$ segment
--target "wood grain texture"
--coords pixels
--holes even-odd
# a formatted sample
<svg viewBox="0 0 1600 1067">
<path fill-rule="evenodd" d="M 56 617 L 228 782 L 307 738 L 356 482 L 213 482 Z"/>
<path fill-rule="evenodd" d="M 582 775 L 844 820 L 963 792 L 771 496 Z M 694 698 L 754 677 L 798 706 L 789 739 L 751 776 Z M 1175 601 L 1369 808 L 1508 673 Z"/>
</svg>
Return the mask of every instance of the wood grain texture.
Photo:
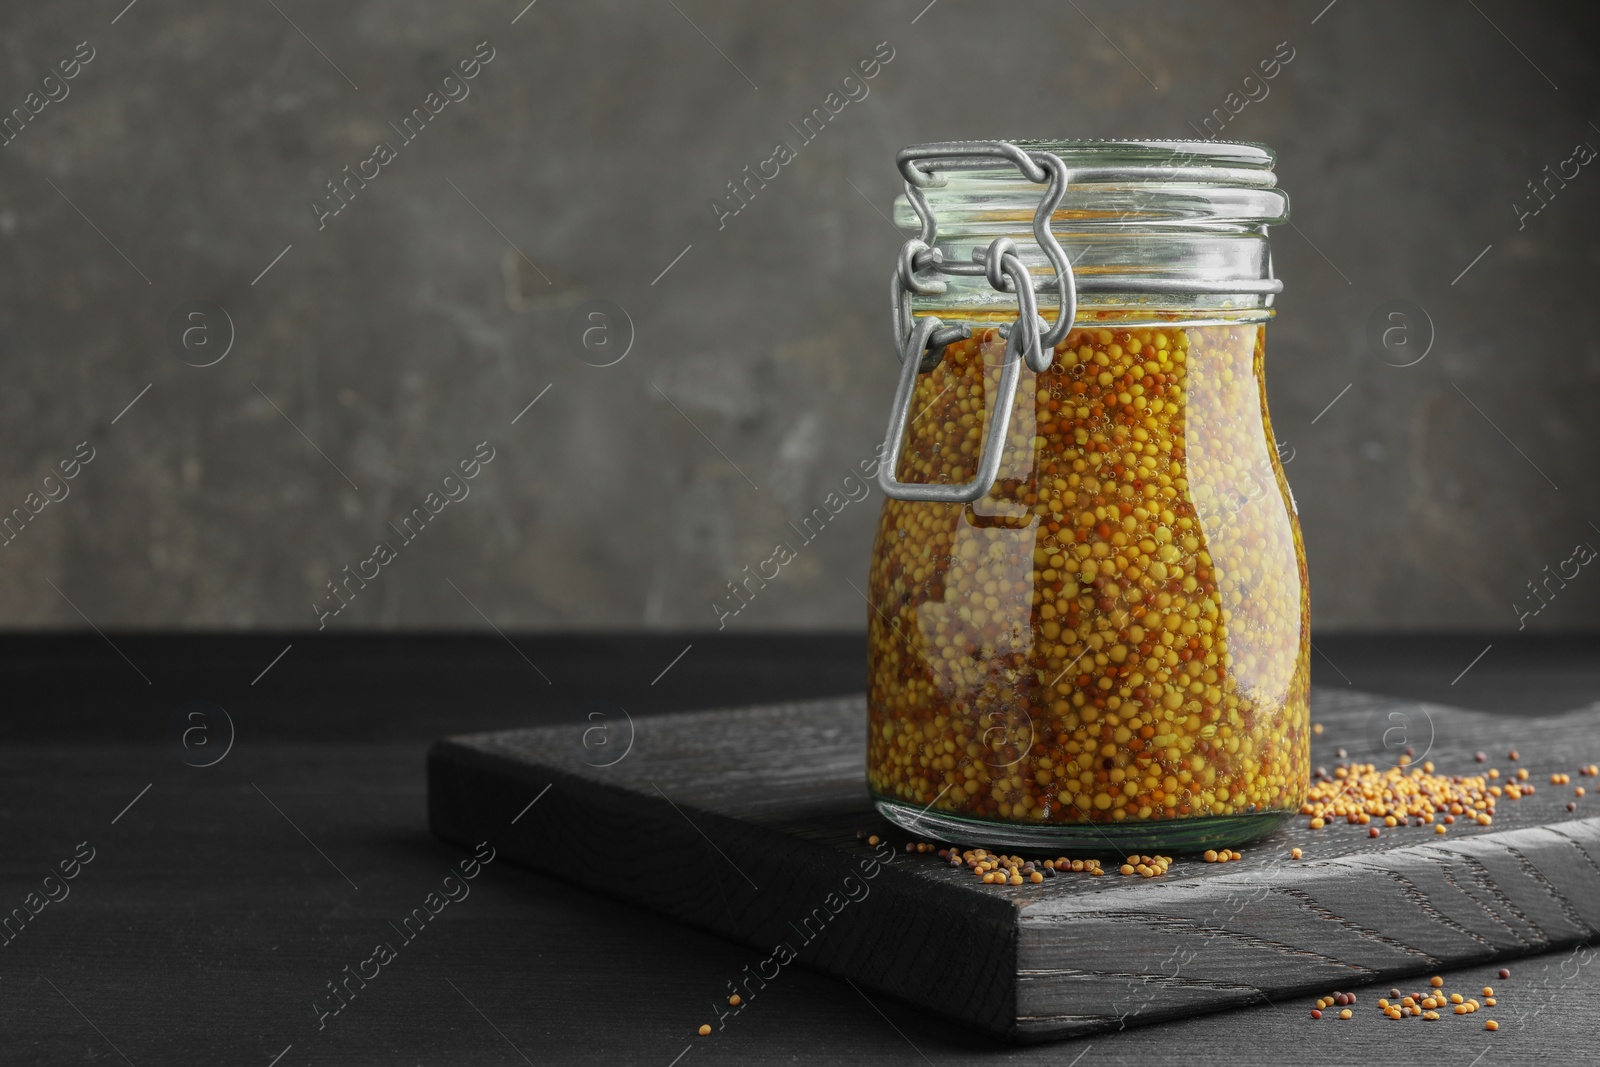
<svg viewBox="0 0 1600 1067">
<path fill-rule="evenodd" d="M 1503 801 L 1491 827 L 1456 825 L 1441 839 L 1429 829 L 1394 828 L 1371 840 L 1365 828 L 1335 825 L 1313 833 L 1300 818 L 1227 865 L 1180 859 L 1162 880 L 1068 876 L 1015 889 L 986 886 L 930 856 L 870 849 L 855 837 L 861 827 L 906 841 L 873 812 L 864 788 L 864 700 L 846 698 L 638 720 L 627 756 L 585 742 L 579 728 L 545 728 L 460 737 L 437 743 L 429 755 L 429 816 L 434 833 L 461 844 L 491 838 L 509 858 L 769 952 L 785 944 L 801 963 L 1005 1039 L 1029 1043 L 1154 1022 L 1576 945 L 1600 935 L 1600 820 L 1564 811 L 1570 790 L 1547 785 L 1522 801 Z M 1383 733 L 1401 723 L 1418 750 L 1444 773 L 1472 773 L 1480 748 L 1501 768 L 1528 767 L 1536 784 L 1600 758 L 1600 710 L 1512 720 L 1435 705 L 1319 688 L 1313 695 L 1313 718 L 1326 729 L 1313 743 L 1313 763 L 1332 766 L 1342 745 L 1355 760 L 1380 755 Z M 739 978 L 757 991 L 771 974 L 758 965 Z M 1303 862 L 1288 859 L 1291 844 L 1306 850 Z M 1504 759 L 1509 747 L 1520 749 L 1520 764 Z"/>
</svg>

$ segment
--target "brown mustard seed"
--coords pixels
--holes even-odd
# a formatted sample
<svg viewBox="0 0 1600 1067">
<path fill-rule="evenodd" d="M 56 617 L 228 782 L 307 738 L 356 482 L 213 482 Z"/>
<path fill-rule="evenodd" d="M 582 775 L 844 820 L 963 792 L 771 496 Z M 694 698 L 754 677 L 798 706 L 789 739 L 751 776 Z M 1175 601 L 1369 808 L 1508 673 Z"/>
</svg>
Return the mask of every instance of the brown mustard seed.
<svg viewBox="0 0 1600 1067">
<path fill-rule="evenodd" d="M 1502 968 L 1497 973 L 1498 977 L 1502 979 L 1508 979 L 1511 975 L 1510 969 Z"/>
</svg>

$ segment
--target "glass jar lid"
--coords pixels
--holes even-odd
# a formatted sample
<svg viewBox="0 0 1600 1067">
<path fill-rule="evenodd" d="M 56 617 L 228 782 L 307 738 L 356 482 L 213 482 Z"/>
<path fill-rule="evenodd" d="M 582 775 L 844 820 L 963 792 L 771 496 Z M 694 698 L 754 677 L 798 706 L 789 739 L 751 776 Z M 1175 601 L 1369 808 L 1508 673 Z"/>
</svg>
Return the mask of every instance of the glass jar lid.
<svg viewBox="0 0 1600 1067">
<path fill-rule="evenodd" d="M 894 221 L 922 236 L 946 264 L 974 262 L 997 237 L 1013 238 L 1017 256 L 1035 280 L 1040 310 L 1060 307 L 1054 267 L 1034 236 L 1033 225 L 1041 200 L 1041 184 L 1018 166 L 1032 153 L 1050 153 L 1067 168 L 1061 199 L 1050 215 L 1050 229 L 1073 267 L 1079 322 L 1101 317 L 1098 312 L 1189 317 L 1265 318 L 1280 286 L 1273 277 L 1268 226 L 1288 220 L 1288 197 L 1276 184 L 1273 153 L 1264 145 L 1246 142 L 1183 140 L 1018 140 L 1015 157 L 961 154 L 965 143 L 915 146 L 899 156 L 908 191 L 895 200 Z M 912 314 L 939 313 L 948 321 L 1015 311 L 1015 300 L 996 290 L 982 273 L 946 276 L 943 293 L 912 293 Z M 918 212 L 912 197 L 921 197 L 934 223 L 934 235 Z"/>
</svg>

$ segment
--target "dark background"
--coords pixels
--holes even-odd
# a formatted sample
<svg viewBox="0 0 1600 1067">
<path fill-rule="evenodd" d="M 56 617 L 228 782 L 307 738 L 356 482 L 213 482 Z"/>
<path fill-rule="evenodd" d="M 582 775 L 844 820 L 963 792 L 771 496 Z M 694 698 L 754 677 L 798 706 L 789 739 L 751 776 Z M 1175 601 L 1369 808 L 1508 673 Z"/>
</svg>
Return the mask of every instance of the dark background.
<svg viewBox="0 0 1600 1067">
<path fill-rule="evenodd" d="M 6 6 L 0 107 L 18 107 L 43 75 L 87 40 L 96 56 L 0 154 L 0 330 L 5 338 L 0 511 L 19 505 L 84 440 L 96 459 L 0 553 L 0 626 L 314 629 L 329 578 L 356 562 L 483 440 L 497 458 L 329 629 L 705 629 L 726 583 L 825 497 L 881 437 L 893 380 L 883 287 L 900 239 L 884 219 L 899 188 L 892 153 L 908 143 L 968 136 L 1189 136 L 1284 41 L 1294 56 L 1222 133 L 1272 146 L 1295 223 L 1272 234 L 1278 275 L 1287 283 L 1269 339 L 1269 398 L 1305 531 L 1317 632 L 1387 628 L 1517 630 L 1517 600 L 1586 540 L 1600 546 L 1594 405 L 1600 382 L 1600 336 L 1592 326 L 1600 179 L 1591 163 L 1520 229 L 1513 203 L 1584 141 L 1596 146 L 1597 15 L 1582 3 L 1101 4 L 602 2 L 197 3 L 96 1 Z M 857 629 L 878 493 L 843 513 L 729 628 Z M 884 41 L 894 57 L 814 142 L 722 230 L 709 203 Z M 635 335 L 625 360 L 587 366 L 566 339 L 568 322 L 594 298 L 621 306 Z M 169 316 L 201 300 L 225 307 L 235 337 L 226 358 L 208 368 L 169 337 Z M 390 129 L 484 40 L 495 57 L 412 144 Z M 319 232 L 312 201 L 383 139 L 399 146 L 396 159 Z M 1585 571 L 1524 625 L 1531 632 L 1594 627 L 1600 584 Z M 1368 343 L 1369 323 L 1393 300 L 1411 300 L 1415 363 Z"/>
</svg>

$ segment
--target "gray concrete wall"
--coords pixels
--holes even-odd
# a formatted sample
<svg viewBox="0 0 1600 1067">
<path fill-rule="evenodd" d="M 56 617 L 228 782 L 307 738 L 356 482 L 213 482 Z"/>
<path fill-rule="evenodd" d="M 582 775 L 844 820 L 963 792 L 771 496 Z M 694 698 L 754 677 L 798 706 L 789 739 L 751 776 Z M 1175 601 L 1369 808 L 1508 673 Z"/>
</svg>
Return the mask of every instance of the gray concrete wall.
<svg viewBox="0 0 1600 1067">
<path fill-rule="evenodd" d="M 1600 161 L 1584 166 L 1534 215 L 1526 184 L 1599 140 L 1595 19 L 1575 3 L 1273 3 L 759 4 L 699 0 L 309 3 L 67 0 L 5 7 L 0 107 L 15 108 L 85 40 L 94 53 L 0 152 L 1 509 L 48 502 L 0 552 L 0 626 L 316 627 L 328 580 L 390 541 L 396 555 L 327 627 L 707 627 L 723 585 L 832 491 L 880 437 L 896 365 L 887 347 L 883 288 L 899 239 L 882 217 L 898 188 L 892 153 L 913 141 L 986 136 L 1186 136 L 1286 40 L 1295 57 L 1224 132 L 1274 146 L 1296 224 L 1273 235 L 1286 289 L 1268 347 L 1271 407 L 1304 523 L 1319 627 L 1517 627 L 1516 599 L 1600 533 L 1596 500 L 1600 334 L 1593 326 Z M 731 627 L 859 627 L 864 577 L 879 496 L 846 508 Z M 709 203 L 883 41 L 894 58 L 781 175 L 721 228 Z M 601 298 L 625 309 L 636 336 L 621 363 L 588 366 L 565 340 L 570 321 Z M 1369 323 L 1396 299 L 1424 308 L 1435 336 L 1425 360 L 1403 368 L 1368 345 Z M 1592 626 L 1600 615 L 1600 567 L 1583 567 L 1526 626 Z M 494 455 L 410 544 L 391 530 L 486 440 Z M 394 129 L 482 41 L 493 55 L 409 144 Z M 383 142 L 395 153 L 337 214 L 318 219 L 325 184 Z M 200 309 L 185 349 L 170 322 Z M 77 477 L 45 483 L 64 460 Z"/>
</svg>

